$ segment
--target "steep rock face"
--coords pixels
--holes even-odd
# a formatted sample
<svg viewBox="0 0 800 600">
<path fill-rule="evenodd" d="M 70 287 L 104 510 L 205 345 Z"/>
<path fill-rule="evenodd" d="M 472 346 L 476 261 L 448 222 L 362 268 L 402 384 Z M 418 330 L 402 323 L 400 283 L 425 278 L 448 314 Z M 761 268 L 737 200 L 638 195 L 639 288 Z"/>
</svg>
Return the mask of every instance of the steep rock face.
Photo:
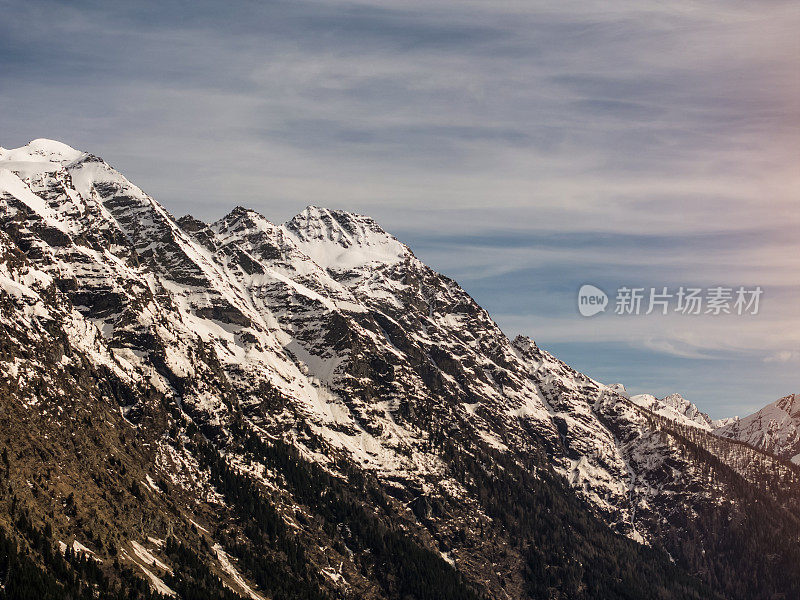
<svg viewBox="0 0 800 600">
<path fill-rule="evenodd" d="M 514 343 L 525 359 L 558 427 L 566 461 L 558 469 L 583 496 L 603 511 L 606 520 L 619 530 L 642 542 L 652 542 L 660 529 L 677 524 L 699 506 L 718 501 L 719 487 L 701 483 L 706 477 L 681 440 L 669 433 L 676 427 L 693 427 L 705 433 L 705 428 L 686 416 L 695 414 L 692 408 L 678 413 L 673 407 L 687 408 L 687 402 L 675 394 L 664 401 L 638 396 L 629 399 L 618 386 L 605 386 L 574 370 L 525 338 L 518 338 Z"/>
<path fill-rule="evenodd" d="M 240 593 L 277 593 L 281 585 L 250 559 L 262 550 L 290 588 L 380 598 L 413 593 L 417 567 L 391 558 L 392 553 L 423 562 L 435 582 L 463 598 L 469 585 L 488 597 L 604 597 L 623 586 L 694 598 L 697 582 L 675 575 L 657 552 L 645 553 L 610 530 L 677 555 L 685 571 L 715 583 L 730 563 L 680 549 L 680 533 L 692 530 L 702 545 L 717 542 L 713 528 L 690 529 L 691 518 L 701 512 L 722 521 L 721 505 L 737 513 L 747 507 L 744 493 L 766 467 L 778 474 L 771 484 L 780 516 L 795 485 L 793 470 L 705 432 L 707 417 L 678 396 L 632 403 L 621 388 L 605 386 L 571 369 L 524 337 L 511 342 L 478 304 L 454 282 L 430 269 L 369 217 L 311 206 L 282 226 L 241 206 L 211 225 L 188 216 L 178 219 L 102 160 L 52 141 L 38 140 L 18 150 L 0 150 L 0 300 L 4 305 L 0 376 L 13 408 L 8 432 L 22 427 L 24 406 L 36 416 L 43 437 L 71 430 L 94 441 L 101 454 L 115 457 L 110 466 L 81 463 L 82 449 L 66 461 L 76 482 L 84 468 L 94 483 L 80 525 L 68 514 L 50 524 L 63 536 L 76 536 L 98 513 L 106 516 L 98 538 L 146 576 L 152 564 L 140 547 L 147 535 L 162 541 L 172 535 L 211 562 L 214 571 Z M 142 521 L 122 518 L 116 532 L 110 524 L 116 516 L 105 499 L 120 483 L 103 475 L 110 468 L 131 489 L 147 495 Z M 79 377 L 97 431 L 71 418 L 81 403 L 68 377 Z M 14 457 L 19 482 L 45 479 L 24 453 Z M 61 514 L 23 485 L 19 487 L 36 515 Z M 236 555 L 247 576 L 232 575 L 226 552 Z M 754 588 L 748 581 L 723 590 L 736 598 Z M 185 585 L 161 568 L 162 585 Z M 108 432 L 127 432 L 124 444 Z M 173 543 L 169 557 L 184 556 Z M 50 375 L 59 381 L 45 394 Z M 59 409 L 58 394 L 71 399 Z"/>
<path fill-rule="evenodd" d="M 619 530 L 638 538 L 632 521 L 626 464 L 617 451 L 612 434 L 593 411 L 594 400 L 568 394 L 574 376 L 587 380 L 571 371 L 566 377 L 558 371 L 558 361 L 550 357 L 545 364 L 530 355 L 506 338 L 490 317 L 456 283 L 428 269 L 411 252 L 367 217 L 311 207 L 286 225 L 299 247 L 325 264 L 330 275 L 349 289 L 379 326 L 386 340 L 397 353 L 394 363 L 395 376 L 391 389 L 397 403 L 395 415 L 423 426 L 437 410 L 443 420 L 453 425 L 463 420 L 462 427 L 500 451 L 516 453 L 532 451 L 536 444 L 544 444 L 556 469 Z M 335 259 L 362 241 L 370 250 L 342 262 Z M 604 387 L 597 384 L 597 395 Z"/>
<path fill-rule="evenodd" d="M 734 419 L 716 430 L 715 434 L 725 438 L 740 441 L 795 463 L 800 463 L 800 394 L 790 394 L 770 404 L 751 415 L 740 419 Z"/>
</svg>

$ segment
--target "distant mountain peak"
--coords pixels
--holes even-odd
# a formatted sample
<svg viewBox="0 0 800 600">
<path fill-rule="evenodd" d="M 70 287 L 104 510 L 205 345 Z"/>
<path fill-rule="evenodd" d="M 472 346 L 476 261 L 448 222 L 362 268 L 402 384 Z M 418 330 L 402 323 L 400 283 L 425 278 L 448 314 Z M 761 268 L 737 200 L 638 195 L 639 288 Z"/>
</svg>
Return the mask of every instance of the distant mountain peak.
<svg viewBox="0 0 800 600">
<path fill-rule="evenodd" d="M 246 217 L 253 218 L 257 218 L 267 220 L 262 214 L 257 211 L 253 209 L 237 205 L 226 215 L 223 219 L 227 220 Z"/>
<path fill-rule="evenodd" d="M 309 237 L 315 236 L 319 239 L 324 239 L 338 243 L 344 247 L 349 247 L 361 245 L 370 245 L 380 242 L 380 238 L 393 238 L 370 217 L 352 212 L 309 205 L 302 211 L 285 224 L 287 228 L 298 233 L 302 233 Z"/>
<path fill-rule="evenodd" d="M 738 419 L 730 420 L 714 432 L 719 436 L 744 442 L 750 445 L 796 463 L 800 463 L 800 394 L 789 394 L 764 407 L 751 415 Z"/>
<path fill-rule="evenodd" d="M 370 217 L 345 211 L 317 207 L 312 205 L 307 207 L 300 213 L 284 224 L 285 228 L 303 250 L 322 267 L 336 271 L 348 271 L 373 264 L 395 264 L 412 255 L 411 251 L 395 237 L 388 233 Z"/>
<path fill-rule="evenodd" d="M 63 163 L 72 162 L 82 157 L 85 153 L 75 149 L 61 142 L 55 140 L 43 138 L 38 138 L 21 147 L 13 149 L 0 149 L 0 160 L 42 162 L 59 162 Z"/>
<path fill-rule="evenodd" d="M 630 400 L 636 404 L 650 411 L 683 424 L 711 431 L 714 427 L 714 423 L 708 415 L 700 411 L 697 406 L 687 400 L 677 393 L 673 393 L 659 399 L 650 394 L 631 395 Z"/>
<path fill-rule="evenodd" d="M 262 230 L 274 230 L 277 226 L 268 219 L 258 212 L 254 210 L 240 206 L 237 206 L 226 215 L 211 225 L 212 229 L 217 231 L 251 229 Z"/>
<path fill-rule="evenodd" d="M 626 397 L 629 397 L 629 395 L 624 384 L 618 382 L 618 383 L 613 384 L 608 386 L 609 388 L 622 395 Z"/>
</svg>

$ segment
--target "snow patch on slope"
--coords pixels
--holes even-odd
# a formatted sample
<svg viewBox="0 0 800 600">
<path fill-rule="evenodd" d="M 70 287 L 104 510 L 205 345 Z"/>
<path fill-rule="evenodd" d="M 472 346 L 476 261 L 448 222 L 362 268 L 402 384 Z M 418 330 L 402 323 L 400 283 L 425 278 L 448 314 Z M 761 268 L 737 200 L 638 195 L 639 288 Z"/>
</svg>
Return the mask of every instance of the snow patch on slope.
<svg viewBox="0 0 800 600">
<path fill-rule="evenodd" d="M 152 565 L 154 564 L 165 571 L 172 572 L 171 568 L 163 562 L 155 557 L 150 551 L 136 541 L 130 541 L 131 546 L 136 556 L 147 564 Z"/>
<path fill-rule="evenodd" d="M 61 223 L 56 213 L 45 201 L 30 190 L 15 173 L 2 167 L 2 163 L 0 163 L 0 194 L 7 194 L 15 198 L 20 201 L 41 218 L 47 225 L 58 229 L 66 233 L 67 229 L 63 223 Z"/>
<path fill-rule="evenodd" d="M 247 583 L 231 562 L 229 557 L 222 546 L 216 542 L 212 547 L 217 557 L 224 572 L 229 575 L 239 588 L 243 591 L 253 600 L 263 600 L 263 597 L 255 592 Z"/>
<path fill-rule="evenodd" d="M 139 565 L 140 568 L 148 578 L 154 590 L 159 593 L 165 595 L 172 597 L 176 597 L 177 595 L 175 591 L 170 588 L 157 576 L 144 566 Z"/>
</svg>

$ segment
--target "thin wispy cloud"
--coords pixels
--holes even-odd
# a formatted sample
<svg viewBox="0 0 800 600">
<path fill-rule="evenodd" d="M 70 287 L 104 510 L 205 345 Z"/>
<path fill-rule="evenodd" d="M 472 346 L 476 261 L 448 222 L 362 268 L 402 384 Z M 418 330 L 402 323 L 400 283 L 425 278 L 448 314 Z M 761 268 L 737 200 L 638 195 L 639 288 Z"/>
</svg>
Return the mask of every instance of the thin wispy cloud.
<svg viewBox="0 0 800 600">
<path fill-rule="evenodd" d="M 797 253 L 800 126 L 800 12 L 793 2 L 514 2 L 274 2 L 252 3 L 59 2 L 1 0 L 0 145 L 13 148 L 35 137 L 52 137 L 103 156 L 174 212 L 212 220 L 235 204 L 249 205 L 280 222 L 312 203 L 369 213 L 412 244 L 420 257 L 461 280 L 510 333 L 529 333 L 590 373 L 663 389 L 671 368 L 674 388 L 719 415 L 742 405 L 741 395 L 773 395 L 796 391 L 798 381 L 781 357 L 799 353 L 794 308 L 800 287 Z M 609 286 L 640 282 L 647 285 L 765 285 L 764 320 L 722 326 L 709 319 L 696 319 L 687 338 L 684 323 L 616 321 L 614 328 L 589 326 L 574 310 L 574 291 L 586 280 Z M 757 364 L 741 378 L 725 364 Z M 695 357 L 697 370 L 674 363 Z M 604 350 L 618 368 L 598 358 Z M 648 367 L 661 373 L 647 383 Z"/>
</svg>

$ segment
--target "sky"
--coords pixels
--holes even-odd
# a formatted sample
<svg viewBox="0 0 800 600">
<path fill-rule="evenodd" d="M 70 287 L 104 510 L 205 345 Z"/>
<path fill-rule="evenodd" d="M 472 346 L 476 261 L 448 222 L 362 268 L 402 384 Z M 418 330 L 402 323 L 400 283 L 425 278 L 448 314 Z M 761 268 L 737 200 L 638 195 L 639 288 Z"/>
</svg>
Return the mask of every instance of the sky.
<svg viewBox="0 0 800 600">
<path fill-rule="evenodd" d="M 311 204 L 370 214 L 432 267 L 456 279 L 510 335 L 527 334 L 562 359 L 604 383 L 623 382 L 632 393 L 680 393 L 714 417 L 743 415 L 800 388 L 800 5 L 795 1 L 501 1 L 385 0 L 380 2 L 308 1 L 155 2 L 0 0 L 0 146 L 13 149 L 41 136 L 101 156 L 174 213 L 214 221 L 238 204 L 253 208 L 279 223 Z M 686 315 L 669 308 L 669 314 L 616 315 L 615 298 L 619 287 L 664 288 L 762 287 L 758 314 Z M 590 318 L 578 313 L 577 291 L 588 282 L 610 295 L 608 309 Z"/>
</svg>

